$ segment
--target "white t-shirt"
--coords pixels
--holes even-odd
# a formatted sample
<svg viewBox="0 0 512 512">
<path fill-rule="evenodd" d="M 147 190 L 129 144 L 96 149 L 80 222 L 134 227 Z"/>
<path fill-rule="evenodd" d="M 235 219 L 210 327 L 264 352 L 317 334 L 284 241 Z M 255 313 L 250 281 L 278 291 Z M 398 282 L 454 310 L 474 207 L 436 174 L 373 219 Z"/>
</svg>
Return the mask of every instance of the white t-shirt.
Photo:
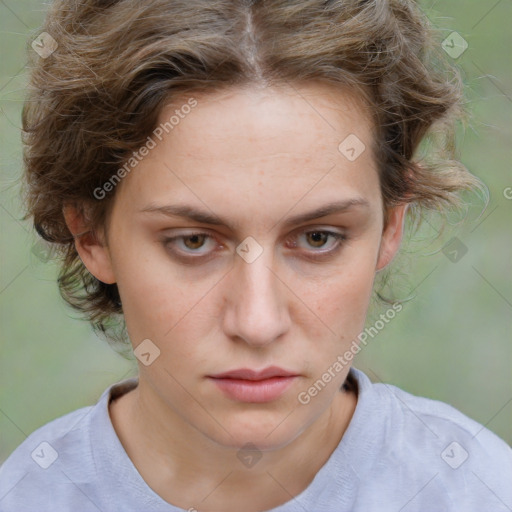
<svg viewBox="0 0 512 512">
<path fill-rule="evenodd" d="M 305 490 L 270 512 L 451 512 L 512 512 L 512 449 L 501 439 L 481 425 L 444 403 L 414 396 L 392 385 L 373 384 L 362 371 L 350 369 L 358 384 L 358 403 L 348 428 L 336 449 Z M 108 400 L 126 392 L 137 384 L 137 379 L 129 379 L 105 389 L 96 405 L 77 410 L 53 421 L 35 431 L 14 451 L 0 469 L 0 512 L 181 512 L 185 510 L 167 503 L 146 484 L 124 450 L 113 428 L 108 411 Z M 196 504 L 192 496 L 189 510 L 201 511 L 200 498 Z"/>
</svg>

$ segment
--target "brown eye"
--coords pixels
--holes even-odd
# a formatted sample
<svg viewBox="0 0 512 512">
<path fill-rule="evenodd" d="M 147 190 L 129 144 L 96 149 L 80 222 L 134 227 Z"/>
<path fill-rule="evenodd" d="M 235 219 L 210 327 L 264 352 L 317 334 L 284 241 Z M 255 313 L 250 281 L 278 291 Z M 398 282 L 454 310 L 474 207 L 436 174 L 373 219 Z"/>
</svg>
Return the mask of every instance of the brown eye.
<svg viewBox="0 0 512 512">
<path fill-rule="evenodd" d="M 315 261 L 319 261 L 335 256 L 343 246 L 348 237 L 345 233 L 341 233 L 327 230 L 311 230 L 300 233 L 298 236 L 291 238 L 291 243 L 287 246 L 297 249 L 304 254 L 305 258 Z M 331 240 L 334 242 L 329 242 Z"/>
<path fill-rule="evenodd" d="M 217 244 L 214 238 L 207 233 L 195 232 L 172 237 L 164 237 L 162 240 L 163 245 L 169 252 L 182 259 L 189 258 L 190 260 L 205 257 L 212 255 Z"/>
<path fill-rule="evenodd" d="M 313 231 L 308 231 L 301 234 L 298 238 L 304 236 L 308 246 L 314 248 L 323 248 L 329 246 L 328 241 L 330 239 L 335 240 L 330 245 L 334 250 L 341 245 L 341 243 L 347 239 L 347 236 L 344 234 L 336 232 L 323 230 L 315 230 Z M 331 252 L 329 249 L 323 252 Z"/>
<path fill-rule="evenodd" d="M 204 240 L 207 238 L 206 235 L 202 234 L 193 234 L 195 235 L 190 235 L 182 238 L 186 247 L 193 250 L 195 249 L 199 249 L 204 244 Z M 189 241 L 189 243 L 186 242 Z"/>
<path fill-rule="evenodd" d="M 318 231 L 307 232 L 306 235 L 309 244 L 313 247 L 320 248 L 324 246 L 330 235 L 326 232 Z"/>
</svg>

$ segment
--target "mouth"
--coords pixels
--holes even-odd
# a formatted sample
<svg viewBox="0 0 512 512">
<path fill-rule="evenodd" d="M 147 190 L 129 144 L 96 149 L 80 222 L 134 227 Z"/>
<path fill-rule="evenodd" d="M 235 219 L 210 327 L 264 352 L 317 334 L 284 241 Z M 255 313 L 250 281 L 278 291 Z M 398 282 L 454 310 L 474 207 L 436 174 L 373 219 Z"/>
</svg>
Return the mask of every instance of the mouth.
<svg viewBox="0 0 512 512">
<path fill-rule="evenodd" d="M 281 396 L 293 383 L 299 376 L 299 374 L 273 366 L 262 370 L 240 369 L 229 371 L 214 375 L 208 377 L 225 395 L 233 400 L 241 402 L 258 403 L 263 403 L 275 400 Z"/>
</svg>

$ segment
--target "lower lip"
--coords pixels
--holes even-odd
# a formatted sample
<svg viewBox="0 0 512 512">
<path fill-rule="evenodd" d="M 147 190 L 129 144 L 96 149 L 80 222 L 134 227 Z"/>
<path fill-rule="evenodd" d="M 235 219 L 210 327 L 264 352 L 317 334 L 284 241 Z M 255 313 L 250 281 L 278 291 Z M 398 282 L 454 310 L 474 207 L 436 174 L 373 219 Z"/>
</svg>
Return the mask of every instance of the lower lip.
<svg viewBox="0 0 512 512">
<path fill-rule="evenodd" d="M 273 401 L 281 396 L 292 384 L 296 376 L 290 376 L 286 377 L 276 377 L 255 381 L 239 379 L 219 378 L 212 378 L 215 384 L 231 399 L 243 402 L 261 403 Z"/>
</svg>

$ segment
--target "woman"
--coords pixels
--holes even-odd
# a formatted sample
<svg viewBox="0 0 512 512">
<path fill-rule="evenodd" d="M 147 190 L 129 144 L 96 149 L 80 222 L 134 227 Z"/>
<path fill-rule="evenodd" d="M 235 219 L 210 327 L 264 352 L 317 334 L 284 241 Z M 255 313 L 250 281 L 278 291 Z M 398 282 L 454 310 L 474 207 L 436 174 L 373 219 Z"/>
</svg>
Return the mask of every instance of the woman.
<svg viewBox="0 0 512 512">
<path fill-rule="evenodd" d="M 64 250 L 59 285 L 63 296 L 99 329 L 114 340 L 116 320 L 122 319 L 139 365 L 139 376 L 108 387 L 97 404 L 56 419 L 30 435 L 12 454 L 0 471 L 1 510 L 202 511 L 316 511 L 511 510 L 512 451 L 505 442 L 449 405 L 411 395 L 395 387 L 373 383 L 351 364 L 364 339 L 361 335 L 377 275 L 390 264 L 400 247 L 406 215 L 460 205 L 458 192 L 482 186 L 462 165 L 449 160 L 453 122 L 461 113 L 460 83 L 439 67 L 429 24 L 413 1 L 274 1 L 178 0 L 86 2 L 55 1 L 47 17 L 42 45 L 55 50 L 37 62 L 32 74 L 32 93 L 25 106 L 27 208 L 41 237 Z M 445 137 L 427 156 L 417 159 L 417 149 L 435 123 Z M 388 318 L 401 310 L 399 302 L 390 303 Z"/>
</svg>

